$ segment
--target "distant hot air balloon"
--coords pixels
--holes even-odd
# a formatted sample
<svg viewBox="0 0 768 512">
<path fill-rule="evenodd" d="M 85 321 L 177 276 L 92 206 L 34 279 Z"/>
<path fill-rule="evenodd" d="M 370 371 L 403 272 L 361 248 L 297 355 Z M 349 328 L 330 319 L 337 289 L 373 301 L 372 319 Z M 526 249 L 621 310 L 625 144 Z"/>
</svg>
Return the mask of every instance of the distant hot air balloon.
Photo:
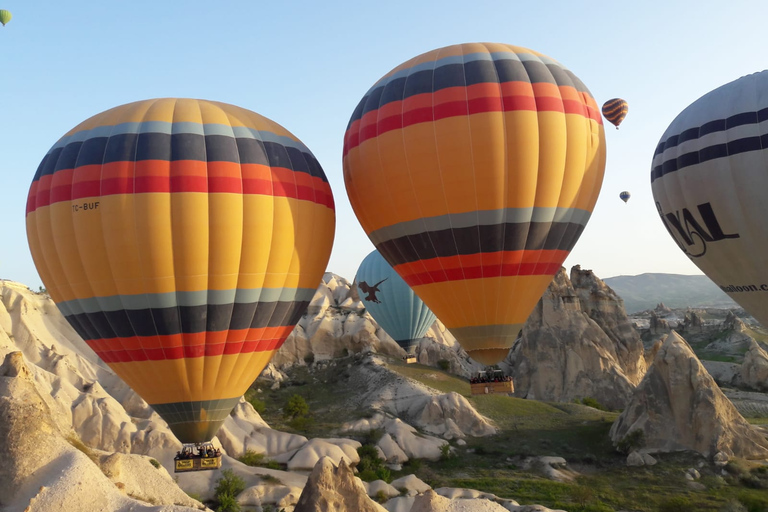
<svg viewBox="0 0 768 512">
<path fill-rule="evenodd" d="M 30 249 L 43 283 L 65 317 L 96 354 L 159 413 L 182 443 L 210 441 L 230 411 L 290 333 L 313 296 L 328 263 L 336 218 L 331 190 L 317 159 L 296 137 L 276 123 L 253 112 L 227 104 L 201 100 L 165 98 L 127 104 L 96 115 L 71 130 L 50 149 L 37 170 L 28 196 L 26 222 Z"/>
<path fill-rule="evenodd" d="M 618 128 L 628 113 L 628 104 L 625 100 L 618 98 L 614 98 L 604 103 L 602 107 L 602 113 L 604 117 L 618 129 Z"/>
<path fill-rule="evenodd" d="M 12 19 L 12 15 L 10 11 L 6 10 L 0 10 L 0 23 L 4 26 Z"/>
<path fill-rule="evenodd" d="M 631 196 L 630 192 L 626 191 L 622 191 L 619 196 L 621 200 L 622 200 L 626 203 L 627 203 Z"/>
<path fill-rule="evenodd" d="M 415 342 L 424 336 L 435 321 L 435 316 L 432 312 L 377 251 L 373 251 L 362 261 L 355 278 L 361 300 L 373 318 L 407 353 L 412 354 L 415 349 Z"/>
<path fill-rule="evenodd" d="M 475 360 L 491 365 L 505 357 L 528 316 L 579 237 L 590 216 L 601 187 L 605 162 L 604 132 L 598 106 L 583 83 L 555 60 L 528 49 L 502 44 L 482 43 L 451 46 L 423 54 L 396 68 L 379 80 L 365 95 L 353 113 L 345 135 L 343 161 L 346 189 L 357 218 L 377 249 L 445 325 Z"/>
<path fill-rule="evenodd" d="M 716 284 L 764 326 L 768 326 L 768 203 L 765 192 L 768 187 L 768 70 L 746 76 L 711 91 L 694 102 L 676 117 L 661 138 L 654 155 L 651 176 L 652 191 L 662 222 L 679 247 Z"/>
</svg>

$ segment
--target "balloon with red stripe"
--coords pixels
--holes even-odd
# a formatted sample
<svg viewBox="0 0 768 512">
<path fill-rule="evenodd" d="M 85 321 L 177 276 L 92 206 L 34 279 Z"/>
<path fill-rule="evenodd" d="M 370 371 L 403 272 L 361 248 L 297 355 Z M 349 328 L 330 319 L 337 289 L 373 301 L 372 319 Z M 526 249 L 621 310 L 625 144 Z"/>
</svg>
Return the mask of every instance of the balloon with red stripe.
<svg viewBox="0 0 768 512">
<path fill-rule="evenodd" d="M 328 263 L 335 229 L 334 200 L 325 174 L 310 150 L 282 126 L 249 110 L 222 103 L 201 100 L 164 98 L 122 105 L 88 119 L 63 136 L 42 159 L 28 194 L 26 221 L 30 250 L 43 283 L 65 317 L 96 354 L 166 420 L 180 442 L 210 441 L 235 404 L 288 336 L 313 296 Z"/>
<path fill-rule="evenodd" d="M 490 365 L 504 358 L 529 314 L 581 234 L 591 214 L 602 183 L 605 161 L 605 141 L 600 109 L 584 84 L 569 70 L 547 56 L 525 48 L 503 44 L 477 43 L 451 46 L 425 53 L 393 69 L 371 87 L 354 110 L 345 133 L 343 159 L 345 184 L 355 215 L 378 250 L 475 359 Z"/>
</svg>

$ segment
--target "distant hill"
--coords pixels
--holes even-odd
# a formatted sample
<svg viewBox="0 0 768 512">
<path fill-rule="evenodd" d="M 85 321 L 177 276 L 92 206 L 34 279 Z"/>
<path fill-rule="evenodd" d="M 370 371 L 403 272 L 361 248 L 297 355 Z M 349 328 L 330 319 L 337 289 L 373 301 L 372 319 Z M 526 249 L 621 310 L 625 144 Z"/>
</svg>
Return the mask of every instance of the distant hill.
<svg viewBox="0 0 768 512">
<path fill-rule="evenodd" d="M 620 276 L 608 278 L 602 280 L 610 287 L 623 299 L 627 313 L 633 313 L 654 308 L 657 304 L 662 302 L 667 306 L 672 308 L 691 307 L 706 307 L 735 308 L 740 307 L 713 282 L 707 277 L 703 275 L 688 275 L 653 273 L 648 273 L 635 276 Z"/>
</svg>

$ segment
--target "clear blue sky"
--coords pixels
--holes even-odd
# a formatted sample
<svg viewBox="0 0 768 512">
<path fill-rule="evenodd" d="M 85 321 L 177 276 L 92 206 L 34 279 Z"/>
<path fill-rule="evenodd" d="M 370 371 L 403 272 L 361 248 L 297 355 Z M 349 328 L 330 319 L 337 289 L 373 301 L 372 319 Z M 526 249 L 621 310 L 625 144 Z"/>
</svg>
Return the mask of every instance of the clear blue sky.
<svg viewBox="0 0 768 512">
<path fill-rule="evenodd" d="M 579 76 L 600 103 L 615 96 L 627 99 L 631 112 L 619 131 L 607 126 L 608 162 L 602 193 L 585 232 L 565 264 L 593 269 L 599 277 L 656 272 L 700 274 L 668 236 L 654 210 L 649 177 L 653 149 L 671 120 L 691 102 L 717 86 L 767 67 L 765 21 L 768 17 L 768 1 L 658 1 L 622 2 L 446 0 L 438 1 L 215 2 L 158 0 L 125 2 L 0 0 L 0 8 L 11 10 L 15 18 L 0 31 L 0 96 L 3 100 L 0 115 L 0 276 L 36 287 L 41 284 L 28 251 L 24 218 L 26 195 L 37 166 L 49 147 L 65 132 L 92 115 L 129 101 L 168 96 L 205 98 L 243 106 L 277 121 L 301 139 L 314 152 L 330 180 L 337 206 L 337 233 L 328 270 L 352 279 L 361 260 L 374 248 L 358 224 L 347 199 L 341 169 L 342 140 L 347 121 L 360 98 L 378 78 L 405 60 L 432 49 L 461 42 L 490 41 L 526 46 L 555 58 Z M 626 206 L 617 196 L 624 189 L 633 194 Z"/>
</svg>

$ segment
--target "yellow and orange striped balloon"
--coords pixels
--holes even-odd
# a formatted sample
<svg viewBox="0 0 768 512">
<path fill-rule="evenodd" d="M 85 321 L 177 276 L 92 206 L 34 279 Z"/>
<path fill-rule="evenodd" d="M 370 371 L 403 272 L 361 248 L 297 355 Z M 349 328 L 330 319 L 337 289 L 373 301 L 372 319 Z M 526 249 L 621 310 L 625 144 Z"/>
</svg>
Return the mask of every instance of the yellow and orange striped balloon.
<svg viewBox="0 0 768 512">
<path fill-rule="evenodd" d="M 584 229 L 600 191 L 605 163 L 605 138 L 599 108 L 582 81 L 556 61 L 532 50 L 503 44 L 476 43 L 452 46 L 425 53 L 390 71 L 367 92 L 354 111 L 345 134 L 343 164 L 347 191 L 356 216 L 379 251 L 476 360 L 490 365 L 504 358 L 526 319 Z"/>
<path fill-rule="evenodd" d="M 71 130 L 53 146 L 40 164 L 29 192 L 26 219 L 30 249 L 43 283 L 68 321 L 98 355 L 167 421 L 181 442 L 209 441 L 236 403 L 288 335 L 312 298 L 330 257 L 335 225 L 334 203 L 328 181 L 315 157 L 296 137 L 276 123 L 253 112 L 227 104 L 200 100 L 165 98 L 127 104 L 96 115 Z"/>
</svg>

